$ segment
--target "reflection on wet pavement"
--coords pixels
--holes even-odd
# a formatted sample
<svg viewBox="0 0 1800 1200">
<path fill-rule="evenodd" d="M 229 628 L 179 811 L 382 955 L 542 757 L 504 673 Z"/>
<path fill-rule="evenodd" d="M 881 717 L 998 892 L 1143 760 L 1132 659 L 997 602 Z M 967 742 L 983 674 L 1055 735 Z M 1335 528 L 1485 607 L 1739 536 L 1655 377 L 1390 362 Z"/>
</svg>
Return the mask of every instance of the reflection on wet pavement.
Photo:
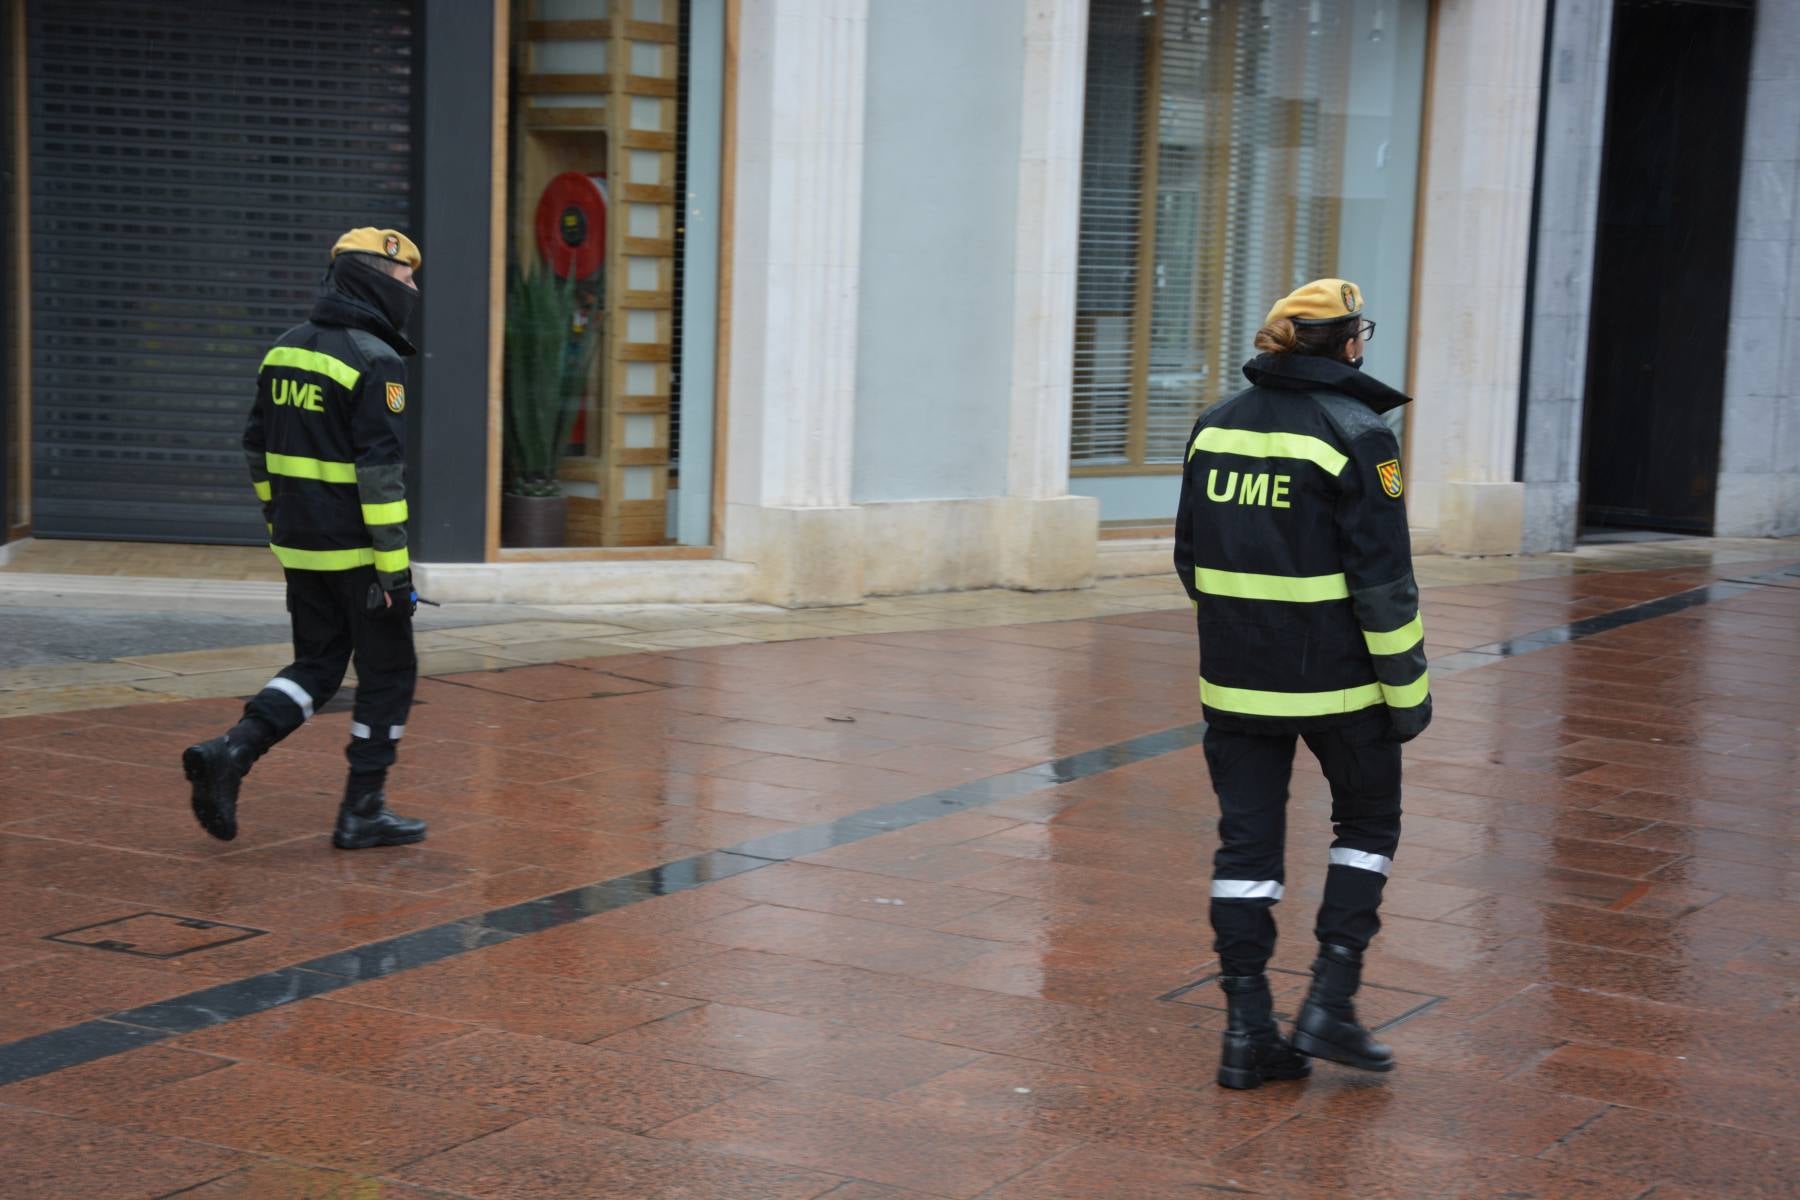
<svg viewBox="0 0 1800 1200">
<path fill-rule="evenodd" d="M 0 1197 L 801 1198 L 1291 1196 L 1780 1197 L 1800 1178 L 1800 789 L 1800 578 L 1771 561 L 1437 585 L 1424 593 L 1440 718 L 1408 751 L 1407 825 L 1368 971 L 1366 1013 L 1401 1056 L 1400 1070 L 1377 1078 L 1321 1066 L 1309 1081 L 1229 1094 L 1212 1085 L 1221 1025 L 1205 913 L 1215 808 L 1197 744 L 1190 615 L 1152 605 L 1061 620 L 904 629 L 588 656 L 427 679 L 392 793 L 396 805 L 433 821 L 425 845 L 345 855 L 328 848 L 348 714 L 327 712 L 256 767 L 236 843 L 212 843 L 193 828 L 175 755 L 237 710 L 223 697 L 0 719 Z M 1329 840 L 1325 783 L 1302 755 L 1293 790 L 1276 1009 L 1292 1009 Z"/>
</svg>

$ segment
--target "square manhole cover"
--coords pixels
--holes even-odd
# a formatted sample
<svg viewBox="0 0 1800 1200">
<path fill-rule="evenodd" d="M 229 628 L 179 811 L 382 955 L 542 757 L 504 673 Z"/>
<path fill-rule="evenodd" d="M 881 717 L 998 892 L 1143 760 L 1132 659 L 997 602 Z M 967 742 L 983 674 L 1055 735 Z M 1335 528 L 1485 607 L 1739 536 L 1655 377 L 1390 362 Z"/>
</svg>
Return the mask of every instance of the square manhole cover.
<svg viewBox="0 0 1800 1200">
<path fill-rule="evenodd" d="M 1355 997 L 1358 1019 L 1373 1032 L 1389 1028 L 1441 1002 L 1444 997 L 1380 985 L 1364 984 Z M 1311 973 L 1272 968 L 1268 971 L 1276 1019 L 1291 1022 L 1303 1002 L 1311 983 Z M 1219 972 L 1215 971 L 1193 982 L 1161 996 L 1159 1000 L 1222 1013 L 1227 1011 L 1223 994 L 1217 987 Z"/>
<path fill-rule="evenodd" d="M 44 940 L 157 959 L 170 959 L 250 939 L 265 934 L 263 930 L 159 912 L 146 912 L 48 935 Z"/>
</svg>

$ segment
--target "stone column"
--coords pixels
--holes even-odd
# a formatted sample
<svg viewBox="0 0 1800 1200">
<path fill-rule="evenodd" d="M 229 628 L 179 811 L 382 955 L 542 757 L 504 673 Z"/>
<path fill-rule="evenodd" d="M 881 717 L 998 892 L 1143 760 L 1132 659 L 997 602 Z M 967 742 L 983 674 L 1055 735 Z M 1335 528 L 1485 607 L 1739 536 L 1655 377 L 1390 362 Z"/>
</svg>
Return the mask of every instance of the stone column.
<svg viewBox="0 0 1800 1200">
<path fill-rule="evenodd" d="M 1783 536 L 1800 533 L 1800 115 L 1800 5 L 1765 2 L 1757 7 L 1747 106 L 1722 425 L 1721 457 L 1715 511 L 1715 533 L 1722 536 Z"/>
<path fill-rule="evenodd" d="M 851 502 L 852 433 L 860 262 L 867 0 L 742 0 L 737 28 L 736 167 L 731 279 L 725 556 L 758 565 L 757 598 L 786 607 L 854 603 L 862 599 L 862 514 Z"/>
<path fill-rule="evenodd" d="M 1025 0 L 1026 15 L 1013 324 L 1013 367 L 1002 582 L 1008 586 L 1044 590 L 1085 586 L 1093 579 L 1098 543 L 1098 500 L 1069 495 L 1069 457 L 1072 413 L 1073 339 L 1080 208 L 1088 10 L 1088 0 Z"/>
<path fill-rule="evenodd" d="M 1414 405 L 1409 409 L 1409 500 L 1413 524 L 1437 530 L 1438 545 L 1448 553 L 1515 554 L 1521 547 L 1524 485 L 1514 481 L 1523 327 L 1546 0 L 1440 0 L 1431 93 L 1419 295 L 1415 313 Z"/>
<path fill-rule="evenodd" d="M 1525 487 L 1522 547 L 1525 554 L 1573 549 L 1580 524 L 1581 460 L 1590 308 L 1593 283 L 1601 157 L 1605 126 L 1613 0 L 1557 0 L 1552 21 L 1548 91 L 1544 98 L 1544 138 L 1537 232 L 1533 312 L 1527 369 L 1523 480 Z"/>
</svg>

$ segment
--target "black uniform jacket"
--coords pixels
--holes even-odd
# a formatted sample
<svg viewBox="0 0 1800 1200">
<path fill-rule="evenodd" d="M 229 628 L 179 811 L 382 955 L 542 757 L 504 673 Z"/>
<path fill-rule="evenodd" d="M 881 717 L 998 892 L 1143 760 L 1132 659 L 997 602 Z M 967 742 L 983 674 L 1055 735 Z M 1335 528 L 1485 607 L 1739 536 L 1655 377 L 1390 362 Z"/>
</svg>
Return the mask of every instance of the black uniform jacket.
<svg viewBox="0 0 1800 1200">
<path fill-rule="evenodd" d="M 409 577 L 404 486 L 406 374 L 402 356 L 414 353 L 412 345 L 374 308 L 327 285 L 307 322 L 285 332 L 264 359 L 258 376 L 256 397 L 243 440 L 253 485 L 263 505 L 273 551 L 286 569 L 338 571 L 373 565 L 385 589 Z"/>
<path fill-rule="evenodd" d="M 1201 698 L 1208 723 L 1249 732 L 1292 732 L 1341 724 L 1385 704 L 1393 736 L 1404 740 L 1424 730 L 1431 709 L 1396 437 L 1379 416 L 1409 399 L 1346 363 L 1315 356 L 1264 354 L 1244 366 L 1252 387 L 1204 413 L 1194 429 L 1184 473 L 1176 533 L 1175 567 L 1195 604 L 1201 652 Z"/>
</svg>

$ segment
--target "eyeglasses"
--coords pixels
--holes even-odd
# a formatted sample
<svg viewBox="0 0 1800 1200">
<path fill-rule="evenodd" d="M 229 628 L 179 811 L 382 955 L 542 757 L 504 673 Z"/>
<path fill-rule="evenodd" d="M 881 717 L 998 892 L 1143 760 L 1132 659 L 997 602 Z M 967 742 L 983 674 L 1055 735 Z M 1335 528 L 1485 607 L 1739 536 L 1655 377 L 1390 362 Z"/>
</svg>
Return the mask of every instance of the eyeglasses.
<svg viewBox="0 0 1800 1200">
<path fill-rule="evenodd" d="M 1357 333 L 1357 337 L 1364 342 L 1372 341 L 1377 325 L 1376 321 L 1364 319 L 1360 324 Z"/>
</svg>

